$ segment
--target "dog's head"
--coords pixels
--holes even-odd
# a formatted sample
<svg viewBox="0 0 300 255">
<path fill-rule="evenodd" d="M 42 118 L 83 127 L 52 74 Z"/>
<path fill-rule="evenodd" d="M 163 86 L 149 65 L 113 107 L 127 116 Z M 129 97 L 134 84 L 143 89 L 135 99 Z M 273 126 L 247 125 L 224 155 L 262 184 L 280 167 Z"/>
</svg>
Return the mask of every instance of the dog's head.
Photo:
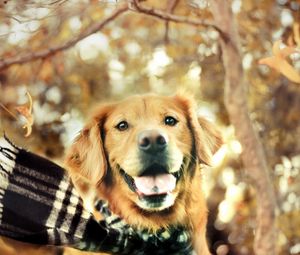
<svg viewBox="0 0 300 255">
<path fill-rule="evenodd" d="M 194 102 L 186 97 L 179 95 L 168 97 L 152 95 L 145 95 L 132 97 L 118 103 L 107 104 L 99 107 L 81 133 L 71 148 L 67 156 L 67 163 L 72 175 L 83 177 L 89 183 L 97 185 L 101 191 L 101 195 L 108 199 L 110 203 L 119 208 L 126 204 L 128 208 L 139 209 L 139 212 L 153 214 L 165 211 L 175 206 L 178 200 L 182 200 L 184 196 L 190 196 L 185 192 L 190 192 L 189 187 L 199 163 L 209 164 L 212 155 L 220 145 L 222 141 L 221 137 L 212 124 L 201 118 L 197 117 Z"/>
</svg>

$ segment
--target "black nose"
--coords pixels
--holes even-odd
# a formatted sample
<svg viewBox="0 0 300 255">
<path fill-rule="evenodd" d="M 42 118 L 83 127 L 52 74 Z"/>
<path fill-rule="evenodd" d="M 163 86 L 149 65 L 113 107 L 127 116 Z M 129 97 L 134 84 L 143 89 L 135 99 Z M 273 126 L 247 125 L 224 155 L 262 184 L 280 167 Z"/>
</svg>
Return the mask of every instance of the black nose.
<svg viewBox="0 0 300 255">
<path fill-rule="evenodd" d="M 145 152 L 154 154 L 158 152 L 161 152 L 166 149 L 168 143 L 168 139 L 167 136 L 160 131 L 156 130 L 146 130 L 141 132 L 138 136 L 138 145 L 140 149 L 141 150 Z"/>
</svg>

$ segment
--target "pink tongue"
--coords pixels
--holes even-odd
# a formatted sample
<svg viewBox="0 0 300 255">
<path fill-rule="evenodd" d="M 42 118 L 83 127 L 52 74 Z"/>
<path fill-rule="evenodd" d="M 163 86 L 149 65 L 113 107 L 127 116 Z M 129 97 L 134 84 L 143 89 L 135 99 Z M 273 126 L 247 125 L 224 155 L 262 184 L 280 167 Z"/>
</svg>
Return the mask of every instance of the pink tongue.
<svg viewBox="0 0 300 255">
<path fill-rule="evenodd" d="M 135 184 L 137 189 L 139 193 L 141 193 L 145 195 L 155 195 L 164 194 L 170 192 L 174 190 L 176 185 L 176 178 L 171 174 L 159 174 L 161 175 L 151 176 L 134 177 Z"/>
</svg>

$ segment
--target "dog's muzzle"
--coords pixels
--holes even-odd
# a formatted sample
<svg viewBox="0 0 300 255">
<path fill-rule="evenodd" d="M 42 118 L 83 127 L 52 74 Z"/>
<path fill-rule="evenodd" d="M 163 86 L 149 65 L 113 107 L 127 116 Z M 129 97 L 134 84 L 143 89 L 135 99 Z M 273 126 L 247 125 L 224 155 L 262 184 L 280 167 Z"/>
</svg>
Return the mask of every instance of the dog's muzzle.
<svg viewBox="0 0 300 255">
<path fill-rule="evenodd" d="M 126 170 L 120 168 L 122 176 L 131 190 L 137 194 L 139 200 L 135 201 L 138 206 L 145 210 L 156 211 L 160 211 L 172 206 L 174 203 L 177 195 L 175 191 L 177 183 L 182 173 L 182 167 L 176 171 L 170 169 L 171 162 L 168 155 L 169 151 L 169 139 L 166 133 L 158 129 L 148 129 L 150 130 L 145 130 L 139 133 L 137 137 L 139 156 L 141 163 L 140 175 L 136 176 L 130 176 Z"/>
<path fill-rule="evenodd" d="M 173 192 L 176 188 L 177 183 L 182 175 L 182 166 L 178 171 L 174 173 L 168 173 L 166 168 L 158 164 L 154 164 L 145 170 L 141 176 L 133 177 L 128 174 L 122 169 L 120 171 L 125 181 L 131 190 L 137 194 L 139 200 L 138 204 L 142 209 L 149 210 L 157 210 L 157 211 L 168 208 L 174 204 L 175 198 Z"/>
</svg>

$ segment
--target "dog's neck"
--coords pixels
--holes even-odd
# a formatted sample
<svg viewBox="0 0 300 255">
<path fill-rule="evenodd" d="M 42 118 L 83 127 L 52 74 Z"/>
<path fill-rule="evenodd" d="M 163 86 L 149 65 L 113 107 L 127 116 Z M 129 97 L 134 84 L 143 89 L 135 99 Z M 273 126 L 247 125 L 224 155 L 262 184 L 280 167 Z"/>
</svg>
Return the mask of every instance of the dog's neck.
<svg viewBox="0 0 300 255">
<path fill-rule="evenodd" d="M 148 254 L 147 251 L 148 249 L 149 254 L 153 254 L 153 248 L 157 248 L 159 250 L 155 250 L 155 254 L 192 254 L 193 250 L 191 233 L 185 228 L 181 226 L 171 226 L 167 228 L 162 228 L 154 232 L 148 229 L 138 229 L 134 227 L 129 225 L 125 220 L 121 218 L 117 215 L 111 212 L 108 202 L 101 200 L 99 200 L 96 205 L 96 209 L 102 214 L 103 218 L 101 222 L 103 224 L 119 233 L 120 237 L 124 235 L 134 236 L 144 241 L 139 243 L 137 249 L 146 252 L 142 254 Z"/>
</svg>

